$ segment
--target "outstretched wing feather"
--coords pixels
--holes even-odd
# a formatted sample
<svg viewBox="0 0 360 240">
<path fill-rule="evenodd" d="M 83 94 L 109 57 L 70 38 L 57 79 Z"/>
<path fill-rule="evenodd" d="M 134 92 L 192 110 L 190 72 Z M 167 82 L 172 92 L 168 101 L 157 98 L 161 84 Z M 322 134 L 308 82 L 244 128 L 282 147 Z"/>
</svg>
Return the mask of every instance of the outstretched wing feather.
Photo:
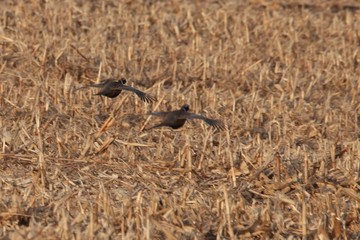
<svg viewBox="0 0 360 240">
<path fill-rule="evenodd" d="M 201 115 L 192 113 L 184 112 L 185 113 L 178 117 L 181 119 L 200 119 L 206 122 L 207 124 L 212 126 L 216 128 L 221 130 L 225 129 L 225 127 L 221 121 L 216 120 L 205 117 Z"/>
<path fill-rule="evenodd" d="M 137 89 L 130 86 L 125 85 L 121 85 L 114 88 L 114 89 L 125 90 L 133 92 L 143 101 L 148 103 L 156 101 L 156 98 Z"/>
</svg>

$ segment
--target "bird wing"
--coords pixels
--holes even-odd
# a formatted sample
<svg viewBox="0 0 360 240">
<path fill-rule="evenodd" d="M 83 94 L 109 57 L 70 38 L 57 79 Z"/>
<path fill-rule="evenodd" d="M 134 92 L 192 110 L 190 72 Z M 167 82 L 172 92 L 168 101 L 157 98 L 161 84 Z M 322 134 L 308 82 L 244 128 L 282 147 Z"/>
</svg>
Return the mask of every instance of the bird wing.
<svg viewBox="0 0 360 240">
<path fill-rule="evenodd" d="M 142 101 L 150 103 L 156 101 L 156 98 L 137 89 L 130 86 L 124 85 L 120 85 L 115 87 L 112 89 L 125 90 L 130 91 L 135 93 Z"/>
<path fill-rule="evenodd" d="M 204 121 L 208 124 L 220 130 L 224 130 L 225 128 L 224 124 L 220 121 L 208 118 L 201 115 L 187 112 L 185 112 L 179 116 L 179 119 L 200 119 Z"/>
</svg>

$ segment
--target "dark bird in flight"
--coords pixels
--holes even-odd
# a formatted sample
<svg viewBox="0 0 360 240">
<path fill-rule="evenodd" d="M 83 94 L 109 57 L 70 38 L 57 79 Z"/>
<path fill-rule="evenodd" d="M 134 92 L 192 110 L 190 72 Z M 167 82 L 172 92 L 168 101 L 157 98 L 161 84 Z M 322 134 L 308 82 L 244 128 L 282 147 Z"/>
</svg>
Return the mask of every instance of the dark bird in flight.
<svg viewBox="0 0 360 240">
<path fill-rule="evenodd" d="M 118 80 L 112 79 L 108 79 L 104 80 L 99 83 L 97 83 L 78 88 L 75 91 L 86 88 L 91 87 L 93 87 L 100 88 L 99 92 L 94 95 L 100 95 L 105 96 L 110 98 L 114 98 L 118 96 L 122 91 L 123 90 L 134 92 L 142 101 L 150 103 L 156 101 L 156 98 L 137 89 L 130 86 L 126 85 L 126 78 L 122 78 Z"/>
<path fill-rule="evenodd" d="M 173 129 L 177 129 L 183 126 L 188 119 L 200 119 L 204 121 L 211 126 L 215 128 L 220 130 L 224 130 L 226 128 L 225 127 L 222 122 L 221 122 L 217 120 L 207 118 L 201 115 L 196 114 L 192 113 L 189 112 L 190 109 L 188 104 L 185 104 L 178 110 L 167 112 L 154 112 L 150 113 L 151 115 L 163 117 L 163 119 L 161 123 L 149 128 L 148 130 L 159 127 L 166 126 L 173 128 Z"/>
</svg>

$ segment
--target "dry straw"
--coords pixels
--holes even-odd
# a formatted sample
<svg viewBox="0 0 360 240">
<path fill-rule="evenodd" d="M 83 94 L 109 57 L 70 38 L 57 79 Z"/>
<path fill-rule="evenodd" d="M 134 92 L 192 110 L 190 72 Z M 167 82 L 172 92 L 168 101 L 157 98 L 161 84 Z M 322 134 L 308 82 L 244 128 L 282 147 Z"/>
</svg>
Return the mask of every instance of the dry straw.
<svg viewBox="0 0 360 240">
<path fill-rule="evenodd" d="M 360 6 L 358 1 L 119 1 L 0 1 L 0 238 L 7 239 L 313 239 L 356 239 L 360 234 L 359 126 L 360 72 L 359 62 Z M 184 104 L 189 104 L 193 112 L 224 121 L 228 129 L 216 132 L 201 121 L 189 121 L 179 130 L 164 128 L 142 131 L 156 122 L 146 114 L 152 111 L 167 111 L 180 108 Z M 157 98 L 156 103 L 144 103 L 133 94 L 123 93 L 113 99 L 94 95 L 95 89 L 73 92 L 77 88 L 105 79 L 126 77 L 128 84 Z"/>
</svg>

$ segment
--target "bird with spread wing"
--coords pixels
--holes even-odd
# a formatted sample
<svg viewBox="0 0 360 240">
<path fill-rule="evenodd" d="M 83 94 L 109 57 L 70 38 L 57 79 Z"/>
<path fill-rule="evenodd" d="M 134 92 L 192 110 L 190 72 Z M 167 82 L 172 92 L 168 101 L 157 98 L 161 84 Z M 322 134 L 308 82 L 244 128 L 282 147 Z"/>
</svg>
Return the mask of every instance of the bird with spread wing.
<svg viewBox="0 0 360 240">
<path fill-rule="evenodd" d="M 224 124 L 220 121 L 208 118 L 198 114 L 191 113 L 189 112 L 190 108 L 188 104 L 185 104 L 178 110 L 167 112 L 152 112 L 149 114 L 156 116 L 162 117 L 163 118 L 162 122 L 154 126 L 147 129 L 148 130 L 159 127 L 165 126 L 170 127 L 173 129 L 177 129 L 181 127 L 185 124 L 186 120 L 195 119 L 200 119 L 207 123 L 209 125 L 219 130 L 224 130 L 225 128 Z"/>
<path fill-rule="evenodd" d="M 143 101 L 149 103 L 156 101 L 156 98 L 137 89 L 130 86 L 126 85 L 126 78 L 122 78 L 118 80 L 114 79 L 108 79 L 104 80 L 99 83 L 97 83 L 81 87 L 75 90 L 76 91 L 86 88 L 92 87 L 99 88 L 100 88 L 99 92 L 98 92 L 94 95 L 100 95 L 105 96 L 109 98 L 114 98 L 118 96 L 123 90 L 130 91 L 134 93 Z"/>
</svg>

